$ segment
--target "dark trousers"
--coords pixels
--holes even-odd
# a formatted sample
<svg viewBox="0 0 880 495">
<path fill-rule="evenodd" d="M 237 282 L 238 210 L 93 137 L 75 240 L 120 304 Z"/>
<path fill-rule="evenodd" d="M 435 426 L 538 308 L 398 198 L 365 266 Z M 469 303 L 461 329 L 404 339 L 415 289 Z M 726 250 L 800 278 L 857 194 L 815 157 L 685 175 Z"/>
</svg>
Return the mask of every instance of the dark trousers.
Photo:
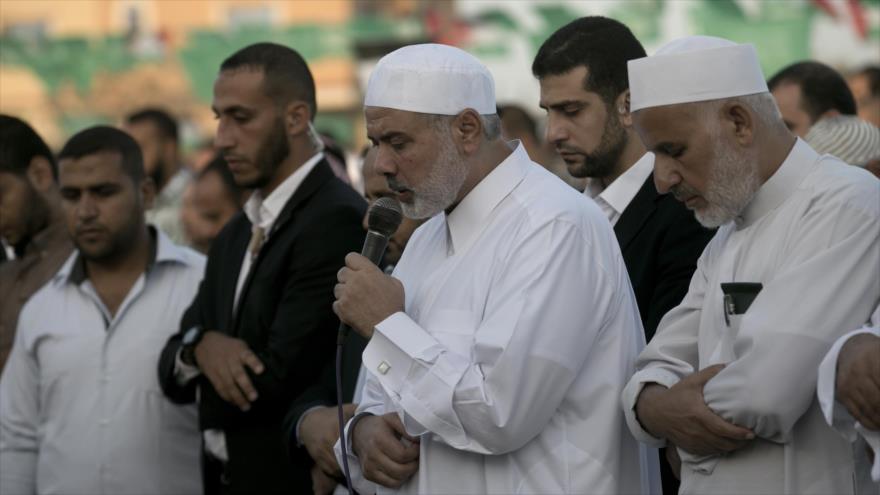
<svg viewBox="0 0 880 495">
<path fill-rule="evenodd" d="M 665 452 L 666 448 L 659 450 L 660 464 L 660 470 L 663 495 L 675 495 L 679 492 L 680 482 L 676 477 L 666 458 Z"/>
<path fill-rule="evenodd" d="M 230 493 L 230 481 L 226 465 L 222 462 L 207 454 L 203 450 L 201 458 L 202 466 L 203 489 L 205 495 L 225 495 Z"/>
</svg>

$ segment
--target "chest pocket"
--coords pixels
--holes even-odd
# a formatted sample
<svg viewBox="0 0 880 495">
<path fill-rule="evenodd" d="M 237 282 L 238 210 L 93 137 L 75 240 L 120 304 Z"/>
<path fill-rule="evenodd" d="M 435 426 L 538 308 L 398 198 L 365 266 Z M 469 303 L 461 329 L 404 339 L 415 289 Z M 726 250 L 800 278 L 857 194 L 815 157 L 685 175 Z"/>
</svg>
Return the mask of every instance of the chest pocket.
<svg viewBox="0 0 880 495">
<path fill-rule="evenodd" d="M 722 297 L 722 316 L 724 320 L 721 330 L 721 337 L 709 360 L 709 365 L 722 363 L 726 364 L 736 359 L 735 345 L 743 318 L 762 288 L 762 283 L 739 282 L 741 283 L 721 283 Z"/>
<path fill-rule="evenodd" d="M 470 311 L 464 310 L 435 310 L 428 314 L 423 323 L 424 328 L 439 342 L 450 351 L 472 361 L 474 337 L 479 323 L 477 315 Z"/>
</svg>

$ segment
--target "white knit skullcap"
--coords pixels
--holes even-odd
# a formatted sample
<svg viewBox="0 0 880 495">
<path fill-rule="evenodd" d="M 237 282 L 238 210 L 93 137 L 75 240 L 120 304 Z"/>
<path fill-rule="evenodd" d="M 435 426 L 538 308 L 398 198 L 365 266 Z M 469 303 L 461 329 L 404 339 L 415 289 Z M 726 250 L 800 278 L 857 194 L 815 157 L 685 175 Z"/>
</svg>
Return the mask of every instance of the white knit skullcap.
<svg viewBox="0 0 880 495">
<path fill-rule="evenodd" d="M 705 36 L 691 36 L 675 40 L 663 46 L 654 55 L 629 61 L 628 68 L 632 112 L 647 108 L 668 105 L 711 100 L 769 92 L 754 47 L 750 45 L 742 45 L 720 38 Z"/>
<path fill-rule="evenodd" d="M 381 58 L 369 77 L 365 98 L 365 106 L 389 108 L 413 112 L 444 115 L 455 115 L 469 107 L 482 115 L 496 114 L 495 88 L 493 77 L 486 67 L 475 57 L 460 49 L 450 46 L 438 44 L 421 44 L 403 47 Z"/>
</svg>

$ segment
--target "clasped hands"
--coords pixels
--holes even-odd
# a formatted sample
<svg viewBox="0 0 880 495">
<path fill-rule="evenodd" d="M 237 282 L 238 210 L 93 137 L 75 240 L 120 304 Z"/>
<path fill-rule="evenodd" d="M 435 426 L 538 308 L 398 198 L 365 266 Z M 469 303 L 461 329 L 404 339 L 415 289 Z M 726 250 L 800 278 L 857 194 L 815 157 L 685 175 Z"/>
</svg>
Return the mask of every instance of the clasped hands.
<svg viewBox="0 0 880 495">
<path fill-rule="evenodd" d="M 408 435 L 398 416 L 394 412 L 380 416 L 367 415 L 361 418 L 350 431 L 352 448 L 361 461 L 364 478 L 390 488 L 397 488 L 418 470 L 419 439 Z M 306 413 L 302 420 L 299 432 L 300 440 L 316 464 L 312 471 L 313 489 L 316 494 L 328 493 L 342 475 L 333 450 L 338 434 L 337 411 L 335 406 L 314 409 Z M 343 407 L 345 423 L 351 419 L 355 410 L 355 404 L 345 404 Z"/>
<path fill-rule="evenodd" d="M 639 396 L 636 405 L 636 414 L 644 429 L 655 437 L 664 438 L 670 443 L 690 453 L 697 455 L 715 455 L 734 451 L 748 444 L 756 436 L 752 431 L 724 420 L 706 405 L 703 396 L 703 385 L 723 369 L 724 365 L 714 365 L 688 376 L 670 388 L 655 384 L 646 385 Z"/>
<path fill-rule="evenodd" d="M 345 259 L 345 265 L 337 274 L 338 284 L 333 288 L 336 300 L 333 304 L 333 310 L 343 323 L 350 325 L 357 333 L 367 339 L 371 338 L 375 326 L 389 316 L 404 309 L 404 288 L 400 281 L 383 273 L 379 268 L 362 255 L 350 252 Z"/>
<path fill-rule="evenodd" d="M 332 492 L 342 474 L 334 453 L 334 445 L 339 437 L 337 406 L 329 406 L 316 408 L 305 413 L 302 419 L 297 433 L 301 442 L 315 463 L 311 471 L 313 486 L 313 492 L 317 495 L 322 495 Z M 356 404 L 343 404 L 343 420 L 347 423 L 355 412 Z"/>
</svg>

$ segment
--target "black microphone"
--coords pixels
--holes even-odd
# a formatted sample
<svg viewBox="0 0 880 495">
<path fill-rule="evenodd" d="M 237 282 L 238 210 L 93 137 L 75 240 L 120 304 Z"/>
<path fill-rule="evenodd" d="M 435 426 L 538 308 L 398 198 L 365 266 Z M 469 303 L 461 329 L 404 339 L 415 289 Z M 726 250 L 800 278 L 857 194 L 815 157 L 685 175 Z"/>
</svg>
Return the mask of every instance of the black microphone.
<svg viewBox="0 0 880 495">
<path fill-rule="evenodd" d="M 400 205 L 395 199 L 388 197 L 383 197 L 376 200 L 370 207 L 367 214 L 368 230 L 361 253 L 365 257 L 378 266 L 386 248 L 389 239 L 399 227 L 403 217 Z M 337 344 L 341 344 L 351 329 L 349 325 L 340 322 L 338 333 Z"/>
<path fill-rule="evenodd" d="M 368 230 L 361 254 L 366 257 L 373 263 L 378 265 L 387 246 L 389 238 L 398 228 L 402 220 L 402 213 L 400 205 L 394 198 L 384 197 L 375 201 L 368 210 Z M 347 456 L 346 441 L 344 431 L 344 424 L 342 386 L 342 350 L 345 338 L 350 330 L 348 325 L 340 323 L 337 340 L 336 365 L 336 378 L 337 412 L 343 464 L 343 472 L 349 493 L 353 494 Z"/>
</svg>

